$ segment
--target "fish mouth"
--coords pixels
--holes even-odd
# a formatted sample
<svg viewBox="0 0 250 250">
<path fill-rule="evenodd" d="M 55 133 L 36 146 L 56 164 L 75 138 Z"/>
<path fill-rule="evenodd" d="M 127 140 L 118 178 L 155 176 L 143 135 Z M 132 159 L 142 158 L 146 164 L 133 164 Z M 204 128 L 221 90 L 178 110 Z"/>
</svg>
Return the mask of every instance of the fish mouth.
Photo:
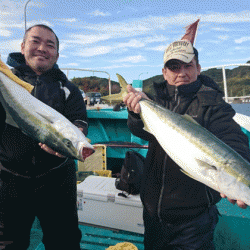
<svg viewBox="0 0 250 250">
<path fill-rule="evenodd" d="M 88 157 L 94 153 L 95 151 L 95 150 L 91 148 L 83 147 L 80 151 L 80 156 L 83 162 L 87 157 Z"/>
</svg>

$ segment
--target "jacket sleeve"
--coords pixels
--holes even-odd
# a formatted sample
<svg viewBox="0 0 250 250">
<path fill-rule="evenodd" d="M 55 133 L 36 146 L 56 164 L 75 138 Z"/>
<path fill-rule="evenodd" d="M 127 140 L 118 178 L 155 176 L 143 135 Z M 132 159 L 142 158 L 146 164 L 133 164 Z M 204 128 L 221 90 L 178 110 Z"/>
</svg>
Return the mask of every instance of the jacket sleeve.
<svg viewBox="0 0 250 250">
<path fill-rule="evenodd" d="M 64 116 L 68 118 L 72 123 L 78 127 L 83 129 L 83 132 L 86 136 L 88 132 L 88 121 L 86 107 L 82 96 L 79 90 L 76 86 L 72 85 L 70 85 L 70 94 L 66 100 L 66 103 L 64 112 Z"/>
<path fill-rule="evenodd" d="M 248 138 L 242 131 L 240 125 L 235 122 L 233 118 L 235 114 L 235 112 L 231 105 L 224 102 L 224 103 L 218 106 L 216 106 L 212 109 L 211 116 L 209 120 L 208 130 L 218 137 L 221 140 L 232 148 L 237 152 L 244 158 L 250 162 L 250 157 L 249 142 Z"/>
<path fill-rule="evenodd" d="M 0 118 L 1 116 L 0 123 L 0 135 L 1 137 L 5 128 L 6 113 L 4 108 L 1 103 L 0 101 Z"/>
</svg>

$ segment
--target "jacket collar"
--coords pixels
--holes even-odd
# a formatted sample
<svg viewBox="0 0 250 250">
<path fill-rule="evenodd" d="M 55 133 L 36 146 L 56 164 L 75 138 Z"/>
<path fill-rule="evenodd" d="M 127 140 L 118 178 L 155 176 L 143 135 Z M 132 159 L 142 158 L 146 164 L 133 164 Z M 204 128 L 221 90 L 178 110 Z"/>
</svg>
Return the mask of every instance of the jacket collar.
<svg viewBox="0 0 250 250">
<path fill-rule="evenodd" d="M 27 76 L 37 76 L 35 72 L 27 65 L 26 66 L 24 55 L 19 52 L 13 52 L 15 53 L 10 53 L 7 60 L 7 64 L 12 67 L 14 68 L 14 72 L 19 72 L 20 75 Z M 47 76 L 52 78 L 54 81 L 61 80 L 64 82 L 67 81 L 67 77 L 65 75 L 59 68 L 57 64 L 55 64 L 51 70 L 49 70 L 41 75 L 40 78 L 47 77 Z"/>
<path fill-rule="evenodd" d="M 167 99 L 173 97 L 176 93 L 176 89 L 178 92 L 178 94 L 185 96 L 192 96 L 196 94 L 201 91 L 207 91 L 216 90 L 220 92 L 218 85 L 210 78 L 207 76 L 203 75 L 199 75 L 196 81 L 191 83 L 187 85 L 182 85 L 178 87 L 171 85 L 169 85 L 166 81 L 159 83 L 154 83 L 154 88 L 157 96 L 162 99 Z M 203 88 L 200 87 L 204 86 L 203 87 Z"/>
</svg>

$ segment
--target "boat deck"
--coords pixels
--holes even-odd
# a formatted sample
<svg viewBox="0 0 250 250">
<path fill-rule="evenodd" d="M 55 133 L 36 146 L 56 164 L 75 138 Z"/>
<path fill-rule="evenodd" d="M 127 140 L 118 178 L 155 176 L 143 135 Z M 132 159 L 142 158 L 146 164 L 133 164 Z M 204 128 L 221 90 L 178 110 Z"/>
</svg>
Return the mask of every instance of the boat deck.
<svg viewBox="0 0 250 250">
<path fill-rule="evenodd" d="M 250 230 L 250 215 L 249 208 L 245 209 L 241 209 L 236 205 L 234 206 L 225 199 L 221 199 L 223 200 L 218 204 L 218 208 L 221 214 L 219 218 L 219 222 L 215 230 L 214 239 L 216 250 L 233 250 L 237 249 L 242 250 L 249 250 L 250 242 L 249 234 Z M 129 242 L 135 245 L 140 250 L 144 250 L 143 241 L 143 235 L 136 233 L 120 230 L 79 223 L 79 227 L 82 232 L 81 246 L 81 250 L 106 250 L 109 246 L 113 246 L 122 242 Z M 39 221 L 37 219 L 33 225 L 31 232 L 31 243 L 28 250 L 45 250 L 44 246 L 42 243 L 42 232 Z"/>
<path fill-rule="evenodd" d="M 144 250 L 143 241 L 143 235 L 135 233 L 120 230 L 103 228 L 85 224 L 79 223 L 79 227 L 82 233 L 81 245 L 81 250 L 106 250 L 109 246 L 113 246 L 118 243 L 125 242 L 129 242 L 133 244 L 140 250 Z M 31 242 L 30 246 L 27 250 L 45 250 L 44 246 L 41 241 L 42 237 L 42 231 L 38 225 L 35 229 L 33 226 L 31 233 Z"/>
</svg>

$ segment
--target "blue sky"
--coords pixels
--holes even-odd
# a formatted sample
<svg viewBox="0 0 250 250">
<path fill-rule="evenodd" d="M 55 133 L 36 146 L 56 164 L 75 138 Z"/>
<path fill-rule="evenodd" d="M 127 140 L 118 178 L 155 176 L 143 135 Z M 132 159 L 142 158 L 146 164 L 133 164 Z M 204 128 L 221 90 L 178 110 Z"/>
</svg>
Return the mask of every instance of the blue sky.
<svg viewBox="0 0 250 250">
<path fill-rule="evenodd" d="M 27 27 L 39 23 L 44 23 L 53 28 L 60 40 L 60 57 L 58 61 L 59 68 L 81 68 L 108 72 L 112 80 L 117 81 L 116 73 L 120 73 L 130 84 L 134 80 L 139 79 L 143 80 L 161 73 L 164 49 L 172 42 L 181 38 L 185 32 L 185 27 L 200 18 L 200 22 L 195 45 L 199 52 L 201 67 L 208 67 L 227 64 L 246 63 L 250 58 L 250 8 L 249 0 L 226 0 L 206 0 L 200 1 L 192 0 L 178 0 L 172 1 L 158 0 L 48 0 L 31 0 L 27 5 Z M 0 7 L 0 51 L 1 57 L 5 62 L 10 52 L 19 51 L 25 27 L 24 20 L 24 7 L 28 0 L 1 0 Z M 81 76 L 90 76 L 107 77 L 106 73 L 95 73 L 82 71 L 69 73 L 69 78 Z"/>
</svg>

